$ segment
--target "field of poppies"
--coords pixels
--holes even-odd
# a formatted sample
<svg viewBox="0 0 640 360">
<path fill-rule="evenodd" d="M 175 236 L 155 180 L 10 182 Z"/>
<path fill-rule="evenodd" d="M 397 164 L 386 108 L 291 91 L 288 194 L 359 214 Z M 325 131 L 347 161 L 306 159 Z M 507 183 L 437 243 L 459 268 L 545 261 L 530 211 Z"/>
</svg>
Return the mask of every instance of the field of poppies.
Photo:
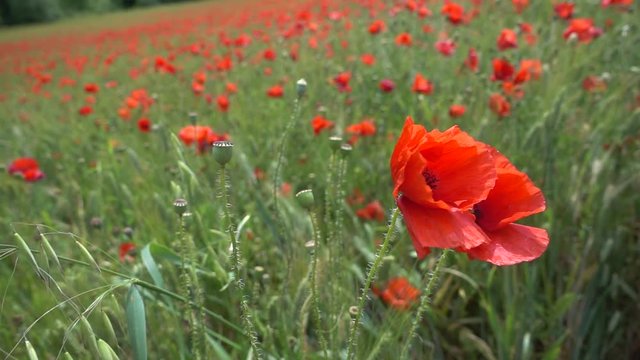
<svg viewBox="0 0 640 360">
<path fill-rule="evenodd" d="M 640 352 L 640 23 L 638 3 L 631 0 L 576 1 L 480 0 L 366 0 L 266 1 L 246 0 L 207 2 L 81 19 L 0 33 L 0 359 L 638 359 Z"/>
</svg>

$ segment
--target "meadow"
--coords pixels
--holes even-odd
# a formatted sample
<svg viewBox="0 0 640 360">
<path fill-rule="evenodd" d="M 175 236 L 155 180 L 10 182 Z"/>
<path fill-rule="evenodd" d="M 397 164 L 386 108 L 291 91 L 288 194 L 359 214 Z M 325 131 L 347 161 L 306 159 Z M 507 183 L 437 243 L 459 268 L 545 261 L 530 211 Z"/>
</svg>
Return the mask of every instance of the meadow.
<svg viewBox="0 0 640 360">
<path fill-rule="evenodd" d="M 635 359 L 640 355 L 640 22 L 638 3 L 631 0 L 576 1 L 470 0 L 227 1 L 223 0 L 80 18 L 61 23 L 0 30 L 0 353 L 3 359 Z"/>
</svg>

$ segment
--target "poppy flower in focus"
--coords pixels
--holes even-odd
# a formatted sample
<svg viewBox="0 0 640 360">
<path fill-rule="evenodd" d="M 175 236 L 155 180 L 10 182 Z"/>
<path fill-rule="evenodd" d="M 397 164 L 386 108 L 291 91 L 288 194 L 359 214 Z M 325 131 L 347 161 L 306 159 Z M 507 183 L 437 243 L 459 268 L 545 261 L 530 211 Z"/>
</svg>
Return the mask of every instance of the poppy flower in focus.
<svg viewBox="0 0 640 360">
<path fill-rule="evenodd" d="M 396 36 L 395 41 L 395 43 L 399 46 L 411 46 L 412 44 L 412 38 L 410 34 L 405 32 L 400 34 Z"/>
<path fill-rule="evenodd" d="M 490 96 L 489 101 L 489 106 L 492 111 L 500 117 L 504 117 L 509 115 L 510 113 L 511 106 L 505 97 L 498 93 L 495 93 Z"/>
<path fill-rule="evenodd" d="M 497 46 L 500 51 L 502 51 L 513 48 L 517 48 L 518 44 L 517 43 L 517 36 L 514 30 L 508 29 L 503 29 L 500 34 L 497 40 Z"/>
<path fill-rule="evenodd" d="M 356 211 L 356 215 L 360 218 L 364 220 L 374 220 L 380 222 L 384 222 L 385 218 L 385 213 L 384 209 L 379 201 L 376 200 L 371 202 L 364 207 Z"/>
<path fill-rule="evenodd" d="M 421 74 L 417 73 L 414 79 L 412 90 L 415 93 L 427 95 L 430 95 L 433 91 L 433 84 L 425 77 Z"/>
<path fill-rule="evenodd" d="M 34 182 L 44 178 L 44 173 L 40 169 L 37 160 L 28 157 L 24 157 L 15 159 L 7 168 L 8 173 L 11 175 L 18 175 L 22 177 L 26 182 Z"/>
<path fill-rule="evenodd" d="M 276 98 L 282 97 L 284 93 L 282 86 L 278 85 L 275 85 L 268 89 L 267 94 L 269 97 Z"/>
<path fill-rule="evenodd" d="M 383 92 L 388 93 L 393 91 L 395 87 L 395 83 L 392 80 L 388 79 L 384 79 L 380 81 L 379 85 L 379 89 Z"/>
<path fill-rule="evenodd" d="M 393 152 L 390 163 L 393 181 L 395 185 L 394 194 L 417 253 L 421 259 L 428 254 L 431 247 L 442 248 L 451 248 L 467 253 L 469 257 L 499 265 L 509 265 L 538 258 L 544 251 L 548 243 L 547 232 L 542 229 L 513 224 L 517 220 L 544 210 L 545 206 L 541 191 L 521 172 L 496 150 L 476 140 L 455 126 L 443 132 L 435 130 L 429 132 L 421 126 L 414 124 L 411 118 L 407 118 L 401 135 Z"/>
<path fill-rule="evenodd" d="M 136 247 L 134 243 L 128 242 L 124 242 L 126 243 L 122 243 L 119 247 L 119 260 L 124 263 L 125 262 L 133 262 L 135 257 L 136 249 Z"/>
<path fill-rule="evenodd" d="M 370 34 L 374 35 L 378 34 L 386 28 L 386 25 L 384 21 L 380 20 L 376 20 L 372 23 L 371 23 L 368 30 Z"/>
<path fill-rule="evenodd" d="M 313 131 L 316 136 L 320 134 L 323 130 L 327 129 L 331 129 L 333 128 L 335 124 L 331 121 L 319 115 L 312 119 L 311 123 L 313 130 Z"/>
<path fill-rule="evenodd" d="M 441 9 L 441 14 L 445 15 L 450 23 L 457 25 L 464 21 L 464 8 L 460 5 L 456 3 L 452 2 L 447 2 L 449 3 L 445 3 Z"/>
<path fill-rule="evenodd" d="M 420 295 L 420 291 L 416 288 L 404 277 L 397 277 L 389 280 L 385 288 L 382 290 L 375 286 L 371 288 L 374 294 L 381 298 L 381 300 L 389 306 L 399 310 L 408 310 L 413 304 L 417 303 L 418 299 Z"/>
<path fill-rule="evenodd" d="M 151 122 L 148 118 L 142 118 L 138 120 L 138 128 L 141 132 L 146 133 L 150 131 L 152 123 Z"/>
<path fill-rule="evenodd" d="M 451 105 L 449 109 L 449 116 L 452 118 L 457 118 L 463 116 L 466 111 L 466 109 L 463 105 L 455 104 L 453 105 Z"/>
<path fill-rule="evenodd" d="M 570 2 L 561 2 L 559 3 L 554 5 L 554 11 L 556 15 L 557 16 L 562 19 L 567 20 L 572 18 L 575 4 Z"/>
<path fill-rule="evenodd" d="M 594 26 L 593 20 L 589 18 L 580 18 L 576 19 L 572 19 L 567 27 L 563 33 L 563 38 L 567 40 L 574 37 L 581 43 L 589 43 L 593 39 L 597 38 L 602 34 L 602 30 Z"/>
</svg>

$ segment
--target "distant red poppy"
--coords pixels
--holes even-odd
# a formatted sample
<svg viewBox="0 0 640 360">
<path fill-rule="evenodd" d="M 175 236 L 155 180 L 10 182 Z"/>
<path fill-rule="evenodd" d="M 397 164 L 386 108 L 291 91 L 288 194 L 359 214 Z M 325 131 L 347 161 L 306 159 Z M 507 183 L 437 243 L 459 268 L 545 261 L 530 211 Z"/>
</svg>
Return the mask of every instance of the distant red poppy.
<svg viewBox="0 0 640 360">
<path fill-rule="evenodd" d="M 124 242 L 126 243 L 122 243 L 119 247 L 119 260 L 124 263 L 125 262 L 133 262 L 135 257 L 136 247 L 134 243 L 128 242 Z"/>
<path fill-rule="evenodd" d="M 415 76 L 412 88 L 412 92 L 426 95 L 430 95 L 433 91 L 433 84 L 425 77 L 422 74 L 418 73 Z"/>
<path fill-rule="evenodd" d="M 571 2 L 567 2 L 566 1 L 555 4 L 553 8 L 555 13 L 559 18 L 567 20 L 572 18 L 575 4 Z"/>
<path fill-rule="evenodd" d="M 287 182 L 283 182 L 280 187 L 280 195 L 286 197 L 290 196 L 292 192 L 292 186 L 291 184 Z"/>
<path fill-rule="evenodd" d="M 225 86 L 227 92 L 231 94 L 233 94 L 237 92 L 238 91 L 237 86 L 235 83 L 231 82 L 227 82 Z"/>
<path fill-rule="evenodd" d="M 607 85 L 605 81 L 600 77 L 592 75 L 587 77 L 583 80 L 582 85 L 583 89 L 588 92 L 601 92 L 606 90 L 607 89 Z"/>
<path fill-rule="evenodd" d="M 449 116 L 453 118 L 457 118 L 463 116 L 466 111 L 466 109 L 463 105 L 457 104 L 453 104 L 455 105 L 451 105 L 449 109 Z"/>
<path fill-rule="evenodd" d="M 374 35 L 378 34 L 386 28 L 385 22 L 381 20 L 376 20 L 370 25 L 368 30 L 370 34 Z"/>
<path fill-rule="evenodd" d="M 412 36 L 408 33 L 404 32 L 397 35 L 395 39 L 395 43 L 400 46 L 411 46 L 412 44 Z"/>
<path fill-rule="evenodd" d="M 518 14 L 522 13 L 528 6 L 529 4 L 529 0 L 512 0 L 512 4 L 515 10 Z"/>
<path fill-rule="evenodd" d="M 446 16 L 449 22 L 455 25 L 461 24 L 464 20 L 464 8 L 460 5 L 456 3 L 452 2 L 447 2 L 449 3 L 445 3 L 441 9 L 441 13 Z"/>
<path fill-rule="evenodd" d="M 508 49 L 517 48 L 518 44 L 517 43 L 517 36 L 515 32 L 511 29 L 503 29 L 500 34 L 497 40 L 497 46 L 500 51 L 503 51 Z"/>
<path fill-rule="evenodd" d="M 349 72 L 342 72 L 335 76 L 333 80 L 334 83 L 337 87 L 339 91 L 344 92 L 350 92 L 351 90 L 350 83 L 351 77 L 351 73 Z"/>
<path fill-rule="evenodd" d="M 381 289 L 375 286 L 372 289 L 373 293 L 380 297 L 385 304 L 398 310 L 408 310 L 413 304 L 417 303 L 418 299 L 420 295 L 420 291 L 414 287 L 412 285 L 405 277 L 397 277 L 389 280 L 385 288 Z"/>
<path fill-rule="evenodd" d="M 602 30 L 594 26 L 593 20 L 588 18 L 578 18 L 570 20 L 570 21 L 568 26 L 563 33 L 563 37 L 567 40 L 574 37 L 581 43 L 589 43 L 593 39 L 597 38 L 602 34 Z"/>
<path fill-rule="evenodd" d="M 456 44 L 453 40 L 448 38 L 444 38 L 444 39 L 439 40 L 435 43 L 435 47 L 437 51 L 441 54 L 445 56 L 450 56 L 454 54 L 456 48 Z"/>
<path fill-rule="evenodd" d="M 510 80 L 513 75 L 515 70 L 513 66 L 510 62 L 505 59 L 500 58 L 492 60 L 493 69 L 493 73 L 491 77 L 491 81 L 505 81 Z"/>
<path fill-rule="evenodd" d="M 366 53 L 366 54 L 361 55 L 361 61 L 364 65 L 371 66 L 375 64 L 376 59 L 374 55 Z"/>
<path fill-rule="evenodd" d="M 83 116 L 87 116 L 90 115 L 93 111 L 92 107 L 90 106 L 84 106 L 79 109 L 79 114 Z"/>
<path fill-rule="evenodd" d="M 634 1 L 635 0 L 601 0 L 601 6 L 603 7 L 607 7 L 612 5 L 616 6 L 627 7 L 633 5 Z"/>
<path fill-rule="evenodd" d="M 189 125 L 182 128 L 179 132 L 178 136 L 183 143 L 188 146 L 195 143 L 197 147 L 198 153 L 204 153 L 211 145 L 214 141 L 224 141 L 229 139 L 228 134 L 219 134 L 215 132 L 208 126 L 193 125 Z"/>
<path fill-rule="evenodd" d="M 360 218 L 364 220 L 374 220 L 380 222 L 385 222 L 385 213 L 384 209 L 379 201 L 376 200 L 371 202 L 364 207 L 356 211 L 356 215 Z"/>
<path fill-rule="evenodd" d="M 152 123 L 151 122 L 148 118 L 142 118 L 138 120 L 138 127 L 141 132 L 146 133 L 150 131 Z"/>
<path fill-rule="evenodd" d="M 84 87 L 85 92 L 93 94 L 97 93 L 99 90 L 99 88 L 97 84 L 93 83 L 86 83 Z"/>
<path fill-rule="evenodd" d="M 228 111 L 228 110 L 230 103 L 229 98 L 225 95 L 219 95 L 216 100 L 218 107 L 220 110 L 220 111 L 224 112 Z"/>
<path fill-rule="evenodd" d="M 371 120 L 367 119 L 355 124 L 351 125 L 346 128 L 346 132 L 352 134 L 362 136 L 373 136 L 376 132 L 376 128 L 375 123 Z"/>
<path fill-rule="evenodd" d="M 479 57 L 476 50 L 474 48 L 470 48 L 468 52 L 467 58 L 465 60 L 465 66 L 473 72 L 477 72 L 479 67 Z"/>
<path fill-rule="evenodd" d="M 282 97 L 284 93 L 283 87 L 279 85 L 275 85 L 268 89 L 267 94 L 269 97 L 276 98 Z"/>
<path fill-rule="evenodd" d="M 22 157 L 14 160 L 7 168 L 8 173 L 11 175 L 18 175 L 22 177 L 25 181 L 30 182 L 34 182 L 43 178 L 45 174 L 40 170 L 38 162 L 34 158 L 26 157 Z"/>
<path fill-rule="evenodd" d="M 395 83 L 392 80 L 388 79 L 384 79 L 380 81 L 379 85 L 379 89 L 383 92 L 388 93 L 393 91 L 395 87 Z"/>
<path fill-rule="evenodd" d="M 493 93 L 489 99 L 489 106 L 492 111 L 500 117 L 504 117 L 509 115 L 510 113 L 511 106 L 505 97 L 498 93 Z"/>
<path fill-rule="evenodd" d="M 268 61 L 273 61 L 275 60 L 277 56 L 275 51 L 273 49 L 269 48 L 269 49 L 264 50 L 263 54 L 263 58 Z"/>
<path fill-rule="evenodd" d="M 312 119 L 311 124 L 315 135 L 319 135 L 323 130 L 328 129 L 326 130 L 331 129 L 333 128 L 335 124 L 331 121 L 319 115 Z"/>
</svg>

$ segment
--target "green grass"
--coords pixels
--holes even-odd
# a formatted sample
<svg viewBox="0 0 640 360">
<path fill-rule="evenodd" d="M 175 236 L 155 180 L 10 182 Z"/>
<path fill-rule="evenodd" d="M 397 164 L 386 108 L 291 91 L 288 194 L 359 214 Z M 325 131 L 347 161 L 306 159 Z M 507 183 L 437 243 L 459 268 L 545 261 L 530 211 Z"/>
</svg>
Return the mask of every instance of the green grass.
<svg viewBox="0 0 640 360">
<path fill-rule="evenodd" d="M 207 354 L 214 359 L 246 359 L 250 347 L 240 310 L 242 297 L 235 286 L 217 164 L 210 155 L 197 155 L 175 137 L 181 128 L 190 124 L 189 111 L 198 112 L 197 122 L 232 137 L 235 152 L 227 170 L 231 188 L 230 205 L 240 244 L 246 298 L 265 355 L 271 358 L 323 358 L 316 329 L 325 328 L 332 359 L 346 356 L 350 306 L 355 305 L 375 250 L 387 230 L 385 224 L 361 220 L 342 198 L 360 188 L 367 201 L 378 199 L 388 209 L 395 207 L 388 161 L 407 114 L 428 128 L 446 129 L 455 123 L 478 139 L 497 148 L 544 190 L 548 210 L 524 222 L 549 230 L 551 244 L 540 260 L 510 267 L 495 267 L 455 252 L 449 257 L 413 345 L 413 359 L 584 359 L 633 358 L 639 354 L 638 293 L 640 186 L 640 112 L 636 98 L 640 92 L 638 5 L 629 13 L 578 3 L 579 16 L 593 17 L 599 27 L 610 17 L 614 24 L 589 45 L 568 43 L 561 37 L 566 24 L 554 18 L 548 2 L 534 2 L 522 15 L 515 15 L 509 2 L 482 5 L 480 15 L 468 25 L 453 28 L 439 13 L 439 5 L 429 5 L 435 15 L 421 21 L 405 10 L 394 17 L 380 12 L 389 29 L 375 38 L 366 32 L 371 19 L 351 11 L 352 30 L 344 31 L 344 21 L 313 20 L 332 27 L 316 51 L 306 46 L 311 33 L 285 40 L 275 39 L 275 29 L 254 25 L 270 34 L 279 58 L 273 63 L 258 61 L 267 45 L 257 40 L 243 50 L 246 60 L 227 72 L 207 71 L 206 93 L 213 94 L 213 105 L 192 94 L 191 77 L 228 50 L 219 44 L 217 22 L 196 25 L 184 34 L 162 34 L 160 40 L 172 43 L 171 49 L 142 36 L 135 54 L 126 52 L 106 71 L 90 62 L 81 74 L 66 68 L 62 58 L 50 72 L 55 80 L 42 88 L 51 98 L 31 93 L 33 80 L 24 74 L 0 73 L 0 92 L 8 98 L 0 104 L 0 161 L 7 164 L 19 156 L 37 157 L 47 178 L 31 185 L 5 173 L 0 175 L 0 294 L 0 356 L 25 359 L 24 333 L 42 360 L 68 351 L 76 359 L 93 358 L 87 327 L 78 322 L 83 313 L 96 337 L 108 343 L 122 360 L 140 352 L 140 334 L 145 334 L 149 358 L 191 359 L 191 332 L 182 315 L 186 298 L 181 289 L 180 224 L 172 204 L 177 197 L 187 199 L 191 213 L 186 228 L 196 247 L 195 272 L 204 293 Z M 327 204 L 342 211 L 342 232 L 318 256 L 318 284 L 324 323 L 319 326 L 310 311 L 308 274 L 311 258 L 305 243 L 313 239 L 311 220 L 291 195 L 277 197 L 279 213 L 275 216 L 272 192 L 281 136 L 294 108 L 296 79 L 308 81 L 307 95 L 300 102 L 300 115 L 287 138 L 280 179 L 291 184 L 294 191 L 313 188 L 323 235 L 339 220 L 323 214 Z M 370 293 L 358 342 L 357 359 L 388 359 L 398 357 L 415 312 L 394 310 Z M 488 107 L 489 94 L 500 91 L 500 84 L 489 81 L 492 57 L 504 56 L 516 64 L 523 58 L 539 58 L 545 66 L 541 79 L 524 84 L 525 97 L 512 103 L 512 115 L 499 119 Z M 109 28 L 116 22 L 159 21 L 166 13 L 187 14 L 207 7 L 200 3 L 69 20 L 61 23 L 0 32 L 0 41 Z M 336 123 L 333 133 L 344 136 L 344 128 L 371 116 L 377 125 L 377 135 L 359 140 L 344 161 L 347 167 L 341 191 L 329 175 L 333 162 L 328 132 L 314 137 L 309 121 L 319 113 Z M 398 233 L 375 283 L 381 286 L 391 277 L 404 276 L 423 289 L 440 252 L 417 262 L 406 227 L 399 222 Z M 157 99 L 146 115 L 155 124 L 151 133 L 138 132 L 136 111 L 129 122 L 119 119 L 117 111 L 132 90 L 144 88 Z M 539 42 L 529 47 L 521 36 L 518 49 L 498 54 L 494 43 L 500 30 L 525 21 L 534 26 Z M 179 52 L 174 62 L 180 70 L 176 76 L 153 72 L 154 59 L 195 43 L 216 44 L 208 57 Z M 459 44 L 454 55 L 445 59 L 432 48 L 440 31 L 447 31 Z M 83 83 L 100 84 L 92 116 L 77 115 L 84 102 Z M 410 91 L 415 73 L 420 71 L 436 85 L 432 96 L 417 96 Z M 228 112 L 221 113 L 214 102 L 229 80 L 239 85 Z M 581 88 L 584 77 L 609 73 L 605 92 L 588 93 Z M 103 48 L 85 46 L 73 52 L 101 60 L 123 46 L 116 42 Z M 481 53 L 480 72 L 458 71 L 471 45 Z M 352 71 L 352 94 L 339 93 L 330 79 L 343 70 Z M 133 241 L 138 251 L 133 262 L 118 261 L 118 245 Z M 39 274 L 12 234 L 20 233 L 47 275 Z M 400 49 L 393 43 L 396 33 L 412 32 L 416 46 Z M 37 237 L 39 228 L 60 258 L 60 271 Z M 450 119 L 447 108 L 454 103 L 464 103 L 468 112 L 460 119 Z M 286 93 L 280 100 L 266 97 L 266 89 L 281 81 Z M 398 87 L 388 95 L 378 91 L 379 80 L 391 77 Z M 300 43 L 300 56 L 296 63 L 284 55 L 295 41 Z M 59 88 L 56 81 L 64 75 L 79 80 L 75 87 Z M 372 68 L 358 62 L 362 53 L 373 53 L 378 60 Z M 252 32 L 253 26 L 227 29 L 229 36 Z M 150 66 L 134 80 L 128 71 L 141 68 L 145 58 Z M 334 46 L 334 57 L 325 59 L 324 43 Z M 265 170 L 265 180 L 255 180 L 254 168 Z M 423 24 L 432 25 L 434 33 L 422 34 Z M 92 260 L 76 245 L 76 240 L 88 249 Z M 325 202 L 325 196 L 336 192 L 338 200 Z M 60 101 L 61 95 L 73 94 L 68 104 Z M 105 88 L 107 81 L 118 81 L 117 88 Z M 146 317 L 143 327 L 140 312 L 142 300 Z M 100 219 L 102 226 L 92 226 L 92 219 Z M 13 54 L 0 64 L 12 64 Z"/>
</svg>

